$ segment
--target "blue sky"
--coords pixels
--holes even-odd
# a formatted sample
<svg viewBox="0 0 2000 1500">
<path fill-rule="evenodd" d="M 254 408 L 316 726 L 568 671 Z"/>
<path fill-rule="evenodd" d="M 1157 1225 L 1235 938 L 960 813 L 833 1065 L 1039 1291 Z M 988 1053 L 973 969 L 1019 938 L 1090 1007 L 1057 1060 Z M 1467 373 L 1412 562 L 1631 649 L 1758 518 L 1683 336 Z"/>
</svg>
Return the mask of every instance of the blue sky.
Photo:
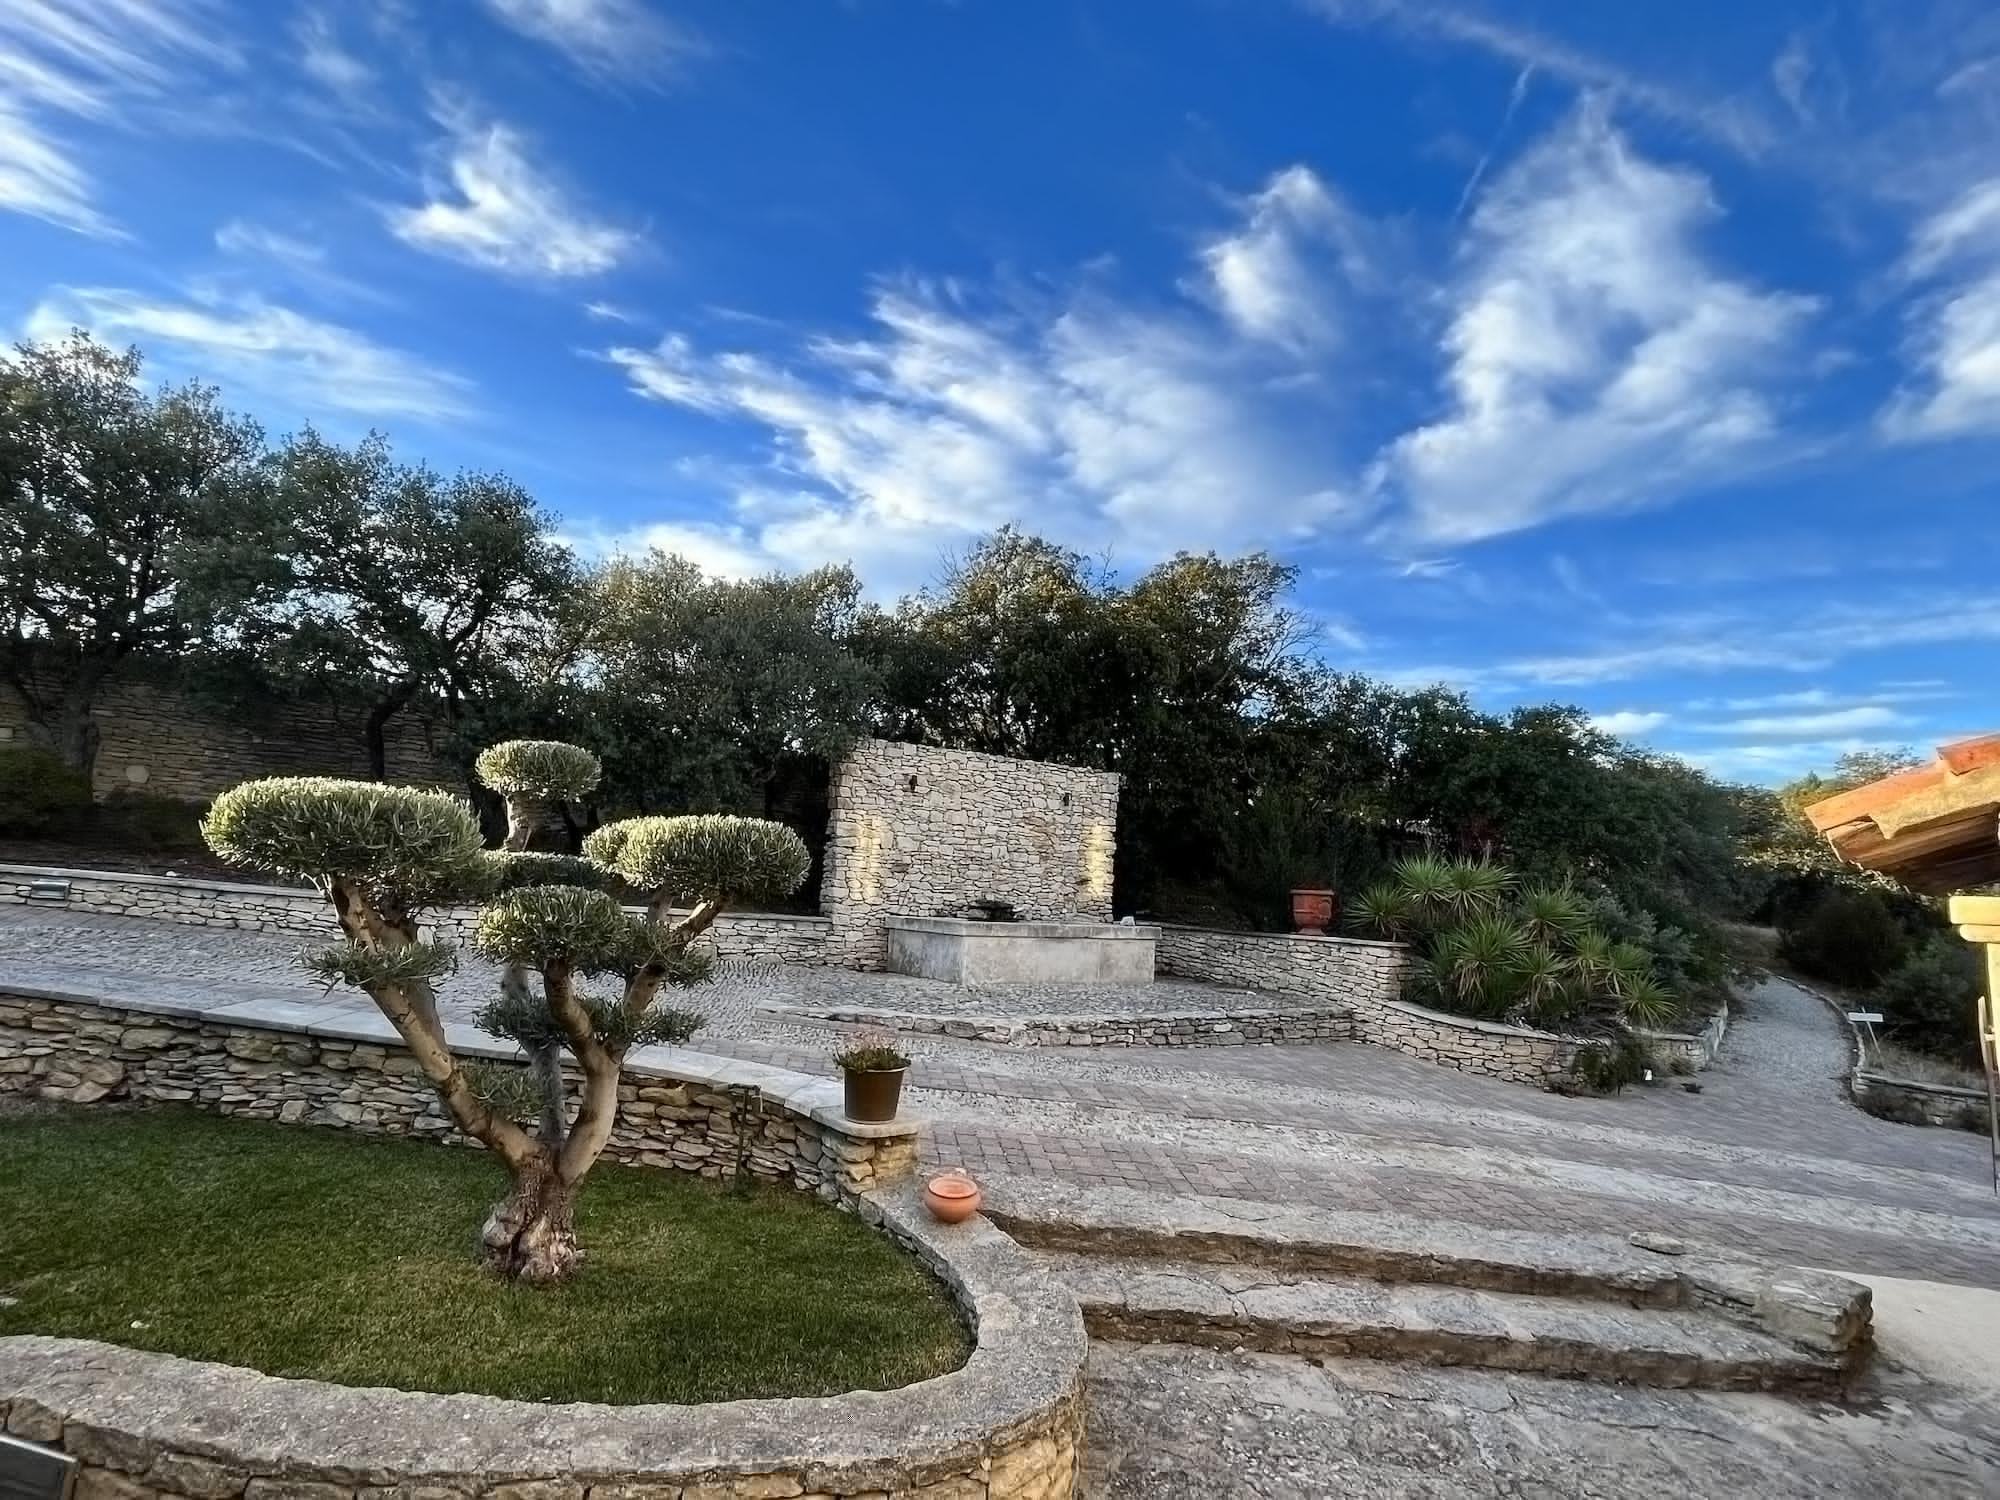
<svg viewBox="0 0 2000 1500">
<path fill-rule="evenodd" d="M 2000 8 L 1967 0 L 1637 0 L 1617 5 L 1294 0 L 6 0 L 0 20 L 0 317 L 17 337 L 81 327 L 147 349 L 157 375 L 207 377 L 273 429 L 388 430 L 405 456 L 507 470 L 532 488 L 585 551 L 665 545 L 732 574 L 850 558 L 883 597 L 933 577 L 940 558 L 1009 520 L 1134 569 L 1180 548 L 1271 549 L 1293 563 L 1328 660 L 1400 682 L 1450 681 L 1486 704 L 1578 702 L 1613 729 L 1736 778 L 1779 779 L 1853 749 L 2000 727 L 1992 661 L 2000 647 Z"/>
</svg>

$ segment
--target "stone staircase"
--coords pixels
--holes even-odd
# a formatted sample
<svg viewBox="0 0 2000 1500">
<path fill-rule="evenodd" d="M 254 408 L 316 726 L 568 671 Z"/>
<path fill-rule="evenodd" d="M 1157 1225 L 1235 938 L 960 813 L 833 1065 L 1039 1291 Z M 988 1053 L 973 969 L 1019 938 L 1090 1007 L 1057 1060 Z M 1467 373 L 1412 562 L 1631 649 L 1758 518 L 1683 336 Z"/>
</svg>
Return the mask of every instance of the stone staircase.
<svg viewBox="0 0 2000 1500">
<path fill-rule="evenodd" d="M 1857 1375 L 1871 1351 L 1869 1289 L 1832 1275 L 1730 1259 L 1697 1247 L 1645 1236 L 1629 1241 L 1561 1238 L 1370 1214 L 1348 1214 L 1221 1198 L 1178 1198 L 1012 1177 L 988 1182 L 988 1215 L 1075 1291 L 1092 1335 L 1112 1339 L 1472 1367 L 1656 1386 L 1839 1395 Z"/>
</svg>

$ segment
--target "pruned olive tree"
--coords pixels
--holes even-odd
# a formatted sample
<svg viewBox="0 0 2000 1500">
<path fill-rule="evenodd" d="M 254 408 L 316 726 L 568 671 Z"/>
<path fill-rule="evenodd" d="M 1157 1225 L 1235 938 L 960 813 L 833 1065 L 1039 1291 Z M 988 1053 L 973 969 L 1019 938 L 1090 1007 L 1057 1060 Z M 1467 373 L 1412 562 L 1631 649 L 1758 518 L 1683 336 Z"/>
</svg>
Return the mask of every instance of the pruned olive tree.
<svg viewBox="0 0 2000 1500">
<path fill-rule="evenodd" d="M 589 836 L 582 859 L 528 852 L 524 845 L 548 806 L 589 792 L 599 776 L 595 756 L 554 742 L 511 742 L 480 756 L 478 774 L 509 803 L 509 836 L 502 850 L 486 850 L 470 807 L 447 793 L 327 778 L 272 778 L 244 783 L 218 796 L 202 826 L 209 845 L 226 860 L 309 879 L 332 906 L 344 940 L 305 961 L 316 974 L 364 989 L 396 1029 L 458 1127 L 504 1160 L 513 1182 L 480 1231 L 481 1257 L 508 1278 L 547 1284 L 568 1278 L 582 1261 L 574 1224 L 575 1195 L 614 1132 L 623 1060 L 635 1045 L 687 1040 L 701 1017 L 660 1004 L 664 989 L 702 983 L 711 961 L 695 944 L 729 902 L 787 895 L 804 880 L 810 860 L 802 839 L 781 824 L 731 816 L 643 817 L 606 825 Z M 455 1056 L 442 1024 L 435 987 L 457 962 L 453 949 L 423 932 L 419 919 L 440 905 L 480 901 L 474 950 L 503 967 L 499 994 L 478 1018 L 483 1029 L 518 1042 L 530 1059 L 528 1091 L 510 1089 Z M 644 913 L 627 912 L 606 888 L 620 883 L 646 896 Z M 615 994 L 589 994 L 580 987 L 588 979 L 615 980 Z M 566 1051 L 582 1078 L 574 1094 L 561 1062 Z"/>
</svg>

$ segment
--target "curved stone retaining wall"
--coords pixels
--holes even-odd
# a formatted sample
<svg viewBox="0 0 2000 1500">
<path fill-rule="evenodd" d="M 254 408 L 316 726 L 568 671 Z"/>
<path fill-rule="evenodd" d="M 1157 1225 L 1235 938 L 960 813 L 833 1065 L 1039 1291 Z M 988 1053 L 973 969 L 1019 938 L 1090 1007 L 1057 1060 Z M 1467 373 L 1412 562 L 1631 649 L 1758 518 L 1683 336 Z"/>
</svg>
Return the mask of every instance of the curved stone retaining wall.
<svg viewBox="0 0 2000 1500">
<path fill-rule="evenodd" d="M 912 1188 L 861 1199 L 861 1213 L 924 1260 L 948 1286 L 974 1328 L 976 1345 L 968 1364 L 951 1374 L 893 1391 L 692 1406 L 535 1405 L 470 1395 L 429 1395 L 286 1379 L 97 1343 L 29 1337 L 0 1338 L 0 1413 L 8 1433 L 70 1453 L 81 1465 L 76 1500 L 781 1500 L 1070 1500 L 1081 1433 L 1085 1333 L 1075 1300 L 984 1219 L 948 1228 L 927 1219 Z"/>
<path fill-rule="evenodd" d="M 1340 1006 L 1351 1013 L 1353 1037 L 1457 1070 L 1541 1086 L 1568 1073 L 1580 1044 L 1572 1039 L 1527 1028 L 1438 1013 L 1397 999 L 1410 957 L 1405 945 L 1339 938 L 1240 932 L 1163 925 L 1157 948 L 1161 972 L 1242 988 L 1299 996 Z"/>
<path fill-rule="evenodd" d="M 332 938 L 332 917 L 324 899 L 311 891 L 265 885 L 97 871 L 0 864 L 0 904 L 28 904 L 97 914 L 142 917 L 190 925 L 295 933 Z M 715 948 L 724 957 L 755 957 L 802 964 L 823 964 L 830 923 L 823 917 L 759 912 L 725 912 L 710 931 Z M 461 947 L 467 943 L 474 914 L 471 908 L 451 908 L 436 914 L 430 924 L 438 936 Z"/>
<path fill-rule="evenodd" d="M 78 1104 L 125 1099 L 188 1105 L 221 1114 L 328 1126 L 370 1133 L 461 1141 L 433 1091 L 387 1021 L 369 1012 L 274 1001 L 229 1005 L 226 1019 L 205 1008 L 213 1001 L 129 1000 L 45 990 L 34 993 L 0 992 L 0 1089 Z M 716 1177 L 735 1173 L 739 1156 L 747 1172 L 837 1200 L 902 1180 L 915 1171 L 921 1124 L 911 1118 L 870 1125 L 845 1119 L 838 1082 L 678 1048 L 636 1048 L 627 1061 L 618 1123 L 606 1152 L 613 1159 Z M 470 1027 L 450 1024 L 446 1031 L 457 1055 L 518 1064 L 519 1052 Z"/>
</svg>

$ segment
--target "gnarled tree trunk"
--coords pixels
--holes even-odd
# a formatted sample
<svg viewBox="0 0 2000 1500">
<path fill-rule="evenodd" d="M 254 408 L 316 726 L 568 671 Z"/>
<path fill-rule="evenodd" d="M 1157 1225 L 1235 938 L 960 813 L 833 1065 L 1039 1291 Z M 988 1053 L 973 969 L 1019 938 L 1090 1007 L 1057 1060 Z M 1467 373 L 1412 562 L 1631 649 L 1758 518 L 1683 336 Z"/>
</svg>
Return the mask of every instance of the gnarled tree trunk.
<svg viewBox="0 0 2000 1500">
<path fill-rule="evenodd" d="M 540 1156 L 515 1171 L 510 1191 L 493 1207 L 481 1231 L 481 1256 L 490 1268 L 507 1279 L 548 1285 L 566 1280 L 580 1268 L 584 1254 L 577 1243 L 574 1220 L 576 1186 L 565 1180 L 552 1156 Z"/>
</svg>

